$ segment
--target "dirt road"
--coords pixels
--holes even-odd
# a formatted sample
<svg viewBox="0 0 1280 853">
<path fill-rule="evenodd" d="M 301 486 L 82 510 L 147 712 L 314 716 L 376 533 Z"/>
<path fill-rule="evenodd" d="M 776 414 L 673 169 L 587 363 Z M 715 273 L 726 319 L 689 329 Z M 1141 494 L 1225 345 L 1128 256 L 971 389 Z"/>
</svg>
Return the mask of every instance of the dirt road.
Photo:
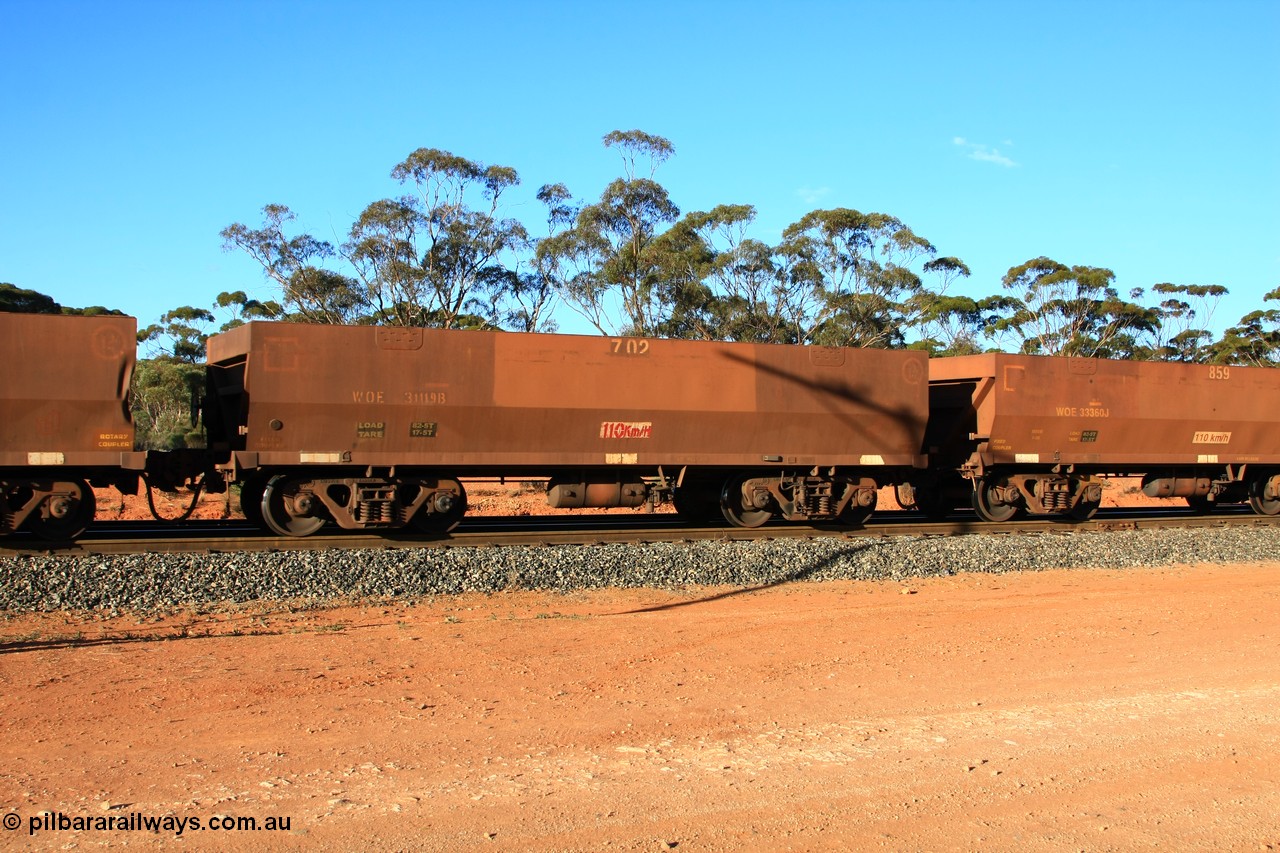
<svg viewBox="0 0 1280 853">
<path fill-rule="evenodd" d="M 171 845 L 182 819 L 182 847 L 478 850 L 991 850 L 1278 849 L 1280 834 L 1280 569 L 1277 565 L 970 575 L 900 584 L 804 583 L 757 590 L 609 591 L 569 596 L 526 593 L 440 599 L 415 605 L 299 612 L 253 607 L 218 616 L 177 615 L 161 621 L 89 621 L 57 615 L 11 617 L 0 624 L 0 812 L 18 815 L 18 828 L 0 833 L 0 847 L 49 849 Z M 288 830 L 213 829 L 208 824 L 227 817 L 288 820 Z M 130 831 L 129 821 L 169 817 L 168 829 Z M 79 817 L 81 830 L 56 828 Z"/>
</svg>

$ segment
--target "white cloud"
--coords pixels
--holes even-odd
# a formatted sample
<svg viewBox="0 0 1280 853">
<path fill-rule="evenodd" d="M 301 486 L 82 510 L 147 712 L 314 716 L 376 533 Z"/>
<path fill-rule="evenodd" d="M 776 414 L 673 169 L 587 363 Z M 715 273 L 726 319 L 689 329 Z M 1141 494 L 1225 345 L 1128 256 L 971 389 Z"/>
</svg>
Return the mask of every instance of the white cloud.
<svg viewBox="0 0 1280 853">
<path fill-rule="evenodd" d="M 953 144 L 965 150 L 969 159 L 990 163 L 1008 168 L 1016 168 L 1019 164 L 1009 157 L 1002 153 L 1000 149 L 980 143 L 969 142 L 965 137 L 955 136 L 952 140 Z M 1012 147 L 1013 143 L 1007 139 L 1004 143 L 1005 147 Z"/>
<path fill-rule="evenodd" d="M 806 204 L 816 204 L 823 198 L 829 195 L 833 192 L 832 188 L 825 186 L 814 188 L 808 186 L 804 186 L 795 190 L 794 194 Z"/>
</svg>

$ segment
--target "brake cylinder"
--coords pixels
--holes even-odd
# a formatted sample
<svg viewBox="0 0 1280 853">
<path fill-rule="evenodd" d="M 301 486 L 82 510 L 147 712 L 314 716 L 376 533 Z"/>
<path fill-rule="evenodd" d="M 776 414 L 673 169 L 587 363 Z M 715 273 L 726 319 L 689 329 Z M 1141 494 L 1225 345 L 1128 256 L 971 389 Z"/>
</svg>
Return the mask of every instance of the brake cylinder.
<svg viewBox="0 0 1280 853">
<path fill-rule="evenodd" d="M 614 508 L 623 507 L 632 508 L 644 505 L 646 498 L 646 486 L 642 483 L 600 482 L 589 483 L 579 482 L 571 483 L 554 480 L 548 486 L 547 494 L 549 506 L 556 508 Z"/>
<path fill-rule="evenodd" d="M 1148 477 L 1143 479 L 1142 492 L 1147 496 L 1156 498 L 1177 497 L 1203 497 L 1210 493 L 1212 485 L 1211 479 L 1204 477 Z"/>
</svg>

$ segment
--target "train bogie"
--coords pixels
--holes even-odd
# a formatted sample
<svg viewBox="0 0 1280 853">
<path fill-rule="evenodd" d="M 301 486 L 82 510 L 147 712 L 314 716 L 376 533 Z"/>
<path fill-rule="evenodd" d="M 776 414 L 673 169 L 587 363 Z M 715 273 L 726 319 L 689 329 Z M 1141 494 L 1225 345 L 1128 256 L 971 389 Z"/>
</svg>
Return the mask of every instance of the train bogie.
<svg viewBox="0 0 1280 853">
<path fill-rule="evenodd" d="M 843 521 L 866 517 L 878 482 L 894 482 L 923 460 L 919 453 L 927 407 L 926 360 L 921 353 L 558 335 L 252 323 L 209 340 L 210 436 L 268 527 L 284 533 L 308 533 L 318 518 L 349 528 L 449 526 L 466 506 L 462 476 L 549 477 L 549 500 L 556 506 L 644 506 L 671 499 L 695 515 L 716 507 L 733 523 L 750 526 L 770 517 Z"/>
<path fill-rule="evenodd" d="M 930 420 L 926 438 L 933 476 L 913 483 L 922 503 L 936 508 L 954 505 L 958 491 L 966 490 L 980 517 L 1002 521 L 1020 512 L 1091 516 L 1101 501 L 1100 475 L 1142 475 L 1147 495 L 1184 497 L 1193 508 L 1206 510 L 1217 504 L 1248 500 L 1256 511 L 1270 515 L 1280 514 L 1280 447 L 1276 434 L 1276 413 L 1280 408 L 1280 373 L 1274 369 L 999 354 L 932 359 L 930 363 Z"/>
</svg>

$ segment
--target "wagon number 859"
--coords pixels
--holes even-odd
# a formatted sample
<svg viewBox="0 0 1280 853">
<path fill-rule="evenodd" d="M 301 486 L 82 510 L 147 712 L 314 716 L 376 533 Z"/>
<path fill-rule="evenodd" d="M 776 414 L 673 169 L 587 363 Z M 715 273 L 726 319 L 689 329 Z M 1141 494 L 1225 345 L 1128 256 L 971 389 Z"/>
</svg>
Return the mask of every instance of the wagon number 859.
<svg viewBox="0 0 1280 853">
<path fill-rule="evenodd" d="M 1209 378 L 1212 380 L 1227 380 L 1230 376 L 1230 370 L 1229 366 L 1219 365 L 1209 365 Z"/>
<path fill-rule="evenodd" d="M 650 346 L 650 341 L 646 339 L 634 338 L 611 338 L 612 354 L 637 355 L 645 355 L 649 352 Z"/>
</svg>

